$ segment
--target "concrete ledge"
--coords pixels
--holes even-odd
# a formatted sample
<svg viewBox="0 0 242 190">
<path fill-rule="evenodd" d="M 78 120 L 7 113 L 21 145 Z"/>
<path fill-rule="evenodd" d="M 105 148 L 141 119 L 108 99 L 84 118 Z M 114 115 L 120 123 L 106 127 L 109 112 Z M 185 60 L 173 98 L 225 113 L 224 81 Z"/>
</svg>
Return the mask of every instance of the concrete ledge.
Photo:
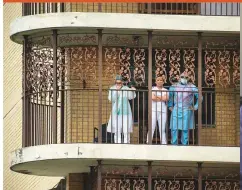
<svg viewBox="0 0 242 190">
<path fill-rule="evenodd" d="M 116 29 L 114 30 L 122 29 L 126 29 L 138 31 L 142 31 L 147 32 L 147 30 L 159 31 L 198 32 L 214 32 L 235 33 L 239 34 L 240 30 L 240 17 L 232 16 L 234 17 L 226 16 L 208 16 L 176 15 L 163 15 L 141 14 L 133 14 L 111 13 L 81 13 L 72 12 L 68 13 L 56 13 L 44 14 L 29 16 L 25 16 L 17 19 L 11 23 L 10 30 L 10 36 L 13 41 L 19 42 L 24 34 L 29 34 L 43 32 L 47 32 L 54 28 L 57 29 L 71 29 L 75 28 L 78 29 L 82 28 L 82 31 L 86 29 L 94 29 L 101 28 L 105 30 L 110 29 Z"/>
<path fill-rule="evenodd" d="M 65 174 L 71 173 L 88 171 L 90 165 L 96 165 L 96 160 L 103 160 L 109 162 L 115 161 L 123 164 L 126 162 L 131 162 L 140 163 L 148 161 L 161 162 L 159 161 L 170 162 L 178 162 L 195 163 L 199 162 L 208 163 L 213 163 L 240 164 L 240 147 L 225 147 L 181 146 L 159 145 L 134 145 L 112 144 L 55 144 L 53 145 L 44 145 L 19 149 L 11 153 L 11 158 L 10 162 L 11 168 L 14 171 L 22 173 L 29 173 L 37 175 L 62 176 Z"/>
</svg>

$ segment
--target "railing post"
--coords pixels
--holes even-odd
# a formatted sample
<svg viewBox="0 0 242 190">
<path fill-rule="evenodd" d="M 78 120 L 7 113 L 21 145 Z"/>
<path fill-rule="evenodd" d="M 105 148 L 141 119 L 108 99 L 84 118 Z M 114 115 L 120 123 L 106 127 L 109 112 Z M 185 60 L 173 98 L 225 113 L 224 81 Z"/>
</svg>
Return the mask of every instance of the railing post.
<svg viewBox="0 0 242 190">
<path fill-rule="evenodd" d="M 65 12 L 65 4 L 64 3 L 60 3 L 60 12 Z"/>
<path fill-rule="evenodd" d="M 197 14 L 200 15 L 201 15 L 201 4 L 203 3 L 197 3 Z"/>
<path fill-rule="evenodd" d="M 29 131 L 28 128 L 29 126 L 27 121 L 28 119 L 27 115 L 28 105 L 27 89 L 26 82 L 26 78 L 27 60 L 27 48 L 28 40 L 27 36 L 24 36 L 23 47 L 23 58 L 22 56 L 23 64 L 23 73 L 22 77 L 23 83 L 22 82 L 23 88 L 22 86 L 23 92 L 23 98 L 22 103 L 23 108 L 22 119 L 22 147 L 25 147 L 29 145 L 28 138 L 29 137 L 27 133 Z"/>
<path fill-rule="evenodd" d="M 148 161 L 148 190 L 152 190 L 152 162 L 150 161 Z"/>
<path fill-rule="evenodd" d="M 53 104 L 52 121 L 53 138 L 53 142 L 52 143 L 56 144 L 57 142 L 57 30 L 53 30 L 52 40 L 53 46 Z"/>
<path fill-rule="evenodd" d="M 94 168 L 95 170 L 94 166 L 90 166 L 90 170 L 88 182 L 88 190 L 92 190 L 93 189 L 93 185 L 94 173 L 95 173 Z"/>
<path fill-rule="evenodd" d="M 98 3 L 98 12 L 102 12 L 102 3 Z"/>
<path fill-rule="evenodd" d="M 101 189 L 102 175 L 102 163 L 101 162 L 103 161 L 99 160 L 98 159 L 98 164 L 97 179 L 97 190 L 101 190 L 102 188 Z"/>
<path fill-rule="evenodd" d="M 152 31 L 148 31 L 148 144 L 152 144 Z"/>
<path fill-rule="evenodd" d="M 99 123 L 98 143 L 102 143 L 102 29 L 98 29 L 98 77 L 99 91 L 98 98 L 99 96 L 98 110 L 98 125 Z"/>
<path fill-rule="evenodd" d="M 202 190 L 202 164 L 200 161 L 198 164 L 198 190 Z"/>
<path fill-rule="evenodd" d="M 61 108 L 60 128 L 61 128 L 60 132 L 61 134 L 60 139 L 60 143 L 64 143 L 65 142 L 64 138 L 65 136 L 64 131 L 65 131 L 64 129 L 65 125 L 64 127 L 65 117 L 65 91 L 66 93 L 65 88 L 65 68 L 62 69 L 61 78 L 61 94 L 60 92 L 61 98 L 61 106 L 60 110 Z M 62 60 L 62 67 L 65 67 L 65 59 L 63 55 Z M 65 51 L 63 47 L 61 50 L 61 54 L 64 55 L 65 53 Z"/>
<path fill-rule="evenodd" d="M 152 10 L 151 3 L 148 3 L 148 8 L 147 6 L 148 10 L 148 12 L 147 10 L 148 14 L 151 14 L 152 11 L 151 8 Z"/>
<path fill-rule="evenodd" d="M 201 141 L 202 119 L 202 39 L 200 31 L 198 34 L 198 89 L 199 95 L 198 102 L 199 100 L 198 105 L 198 145 L 201 145 Z"/>
</svg>

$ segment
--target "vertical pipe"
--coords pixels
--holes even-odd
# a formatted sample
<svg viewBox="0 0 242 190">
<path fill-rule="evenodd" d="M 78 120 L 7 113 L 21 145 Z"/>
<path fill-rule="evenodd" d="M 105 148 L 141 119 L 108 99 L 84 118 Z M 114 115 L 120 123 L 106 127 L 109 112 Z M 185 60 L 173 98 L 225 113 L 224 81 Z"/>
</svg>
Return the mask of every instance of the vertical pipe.
<svg viewBox="0 0 242 190">
<path fill-rule="evenodd" d="M 152 190 L 152 162 L 150 161 L 148 161 L 148 190 Z"/>
<path fill-rule="evenodd" d="M 198 105 L 198 145 L 201 145 L 201 136 L 202 120 L 202 100 L 201 102 L 202 98 L 202 41 L 201 34 L 199 31 L 198 36 L 198 91 L 199 95 L 198 102 L 199 100 Z"/>
<path fill-rule="evenodd" d="M 88 186 L 88 190 L 92 190 L 93 188 L 92 182 L 94 175 L 95 171 L 94 170 L 94 166 L 90 166 L 90 170 L 89 179 L 88 178 L 89 181 Z"/>
<path fill-rule="evenodd" d="M 101 190 L 101 186 L 102 178 L 101 174 L 102 170 L 101 172 L 102 167 L 101 162 L 103 161 L 99 160 L 98 161 L 98 169 L 97 173 L 98 171 L 97 176 L 97 190 Z"/>
<path fill-rule="evenodd" d="M 53 143 L 56 144 L 57 142 L 57 30 L 53 30 L 53 34 L 52 38 L 53 38 L 52 42 L 53 48 L 53 104 L 52 121 L 53 139 Z"/>
<path fill-rule="evenodd" d="M 152 31 L 148 31 L 148 136 L 148 144 L 152 144 Z"/>
<path fill-rule="evenodd" d="M 61 132 L 60 130 L 61 136 L 60 143 L 64 143 L 64 132 L 65 116 L 65 112 L 64 114 L 65 110 L 65 68 L 62 69 L 61 78 L 61 111 L 60 109 L 61 113 L 61 119 L 60 117 L 61 123 L 60 121 Z M 65 58 L 63 55 L 62 62 L 62 67 L 65 67 Z M 64 51 L 65 51 L 63 47 L 61 50 L 61 54 L 64 55 L 65 55 Z"/>
<path fill-rule="evenodd" d="M 98 143 L 102 143 L 102 29 L 98 29 L 98 72 L 99 88 L 99 93 L 98 114 L 99 114 L 98 117 L 99 130 L 98 137 Z"/>
<path fill-rule="evenodd" d="M 28 137 L 27 130 L 29 126 L 27 124 L 27 119 L 28 101 L 27 92 L 26 79 L 27 61 L 27 48 L 28 40 L 27 36 L 24 36 L 23 49 L 23 58 L 22 56 L 23 62 L 23 73 L 22 77 L 23 83 L 22 82 L 23 88 L 23 114 L 22 118 L 23 116 L 22 137 L 22 147 L 26 147 L 28 143 Z"/>
<path fill-rule="evenodd" d="M 202 190 L 202 164 L 200 161 L 198 164 L 198 190 Z"/>
</svg>

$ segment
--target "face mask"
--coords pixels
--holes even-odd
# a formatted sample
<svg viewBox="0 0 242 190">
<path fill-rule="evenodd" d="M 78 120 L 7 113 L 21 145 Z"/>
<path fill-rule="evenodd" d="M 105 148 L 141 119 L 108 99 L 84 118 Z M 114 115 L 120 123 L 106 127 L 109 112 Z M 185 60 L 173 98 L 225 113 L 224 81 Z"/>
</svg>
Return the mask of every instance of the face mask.
<svg viewBox="0 0 242 190">
<path fill-rule="evenodd" d="M 187 79 L 183 78 L 181 78 L 181 84 L 186 85 L 187 83 Z"/>
</svg>

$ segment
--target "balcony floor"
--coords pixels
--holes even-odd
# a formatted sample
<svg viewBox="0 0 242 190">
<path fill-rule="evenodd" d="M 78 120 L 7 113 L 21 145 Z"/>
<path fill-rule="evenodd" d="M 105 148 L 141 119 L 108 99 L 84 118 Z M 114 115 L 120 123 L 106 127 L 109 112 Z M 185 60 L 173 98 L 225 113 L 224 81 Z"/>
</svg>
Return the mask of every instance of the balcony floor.
<svg viewBox="0 0 242 190">
<path fill-rule="evenodd" d="M 193 146 L 182 146 L 160 145 L 135 145 L 113 144 L 55 144 L 51 145 L 46 145 L 36 146 L 19 149 L 11 153 L 11 161 L 10 159 L 11 170 L 21 173 L 43 176 L 65 176 L 69 173 L 75 173 L 90 172 L 90 166 L 97 166 L 97 160 L 103 160 L 104 163 L 118 165 L 116 164 L 146 165 L 148 161 L 153 161 L 153 164 L 171 165 L 183 165 L 196 166 L 198 162 L 203 162 L 203 167 L 215 166 L 217 167 L 226 166 L 226 171 L 230 168 L 238 168 L 240 161 L 240 147 L 223 147 Z"/>
</svg>

